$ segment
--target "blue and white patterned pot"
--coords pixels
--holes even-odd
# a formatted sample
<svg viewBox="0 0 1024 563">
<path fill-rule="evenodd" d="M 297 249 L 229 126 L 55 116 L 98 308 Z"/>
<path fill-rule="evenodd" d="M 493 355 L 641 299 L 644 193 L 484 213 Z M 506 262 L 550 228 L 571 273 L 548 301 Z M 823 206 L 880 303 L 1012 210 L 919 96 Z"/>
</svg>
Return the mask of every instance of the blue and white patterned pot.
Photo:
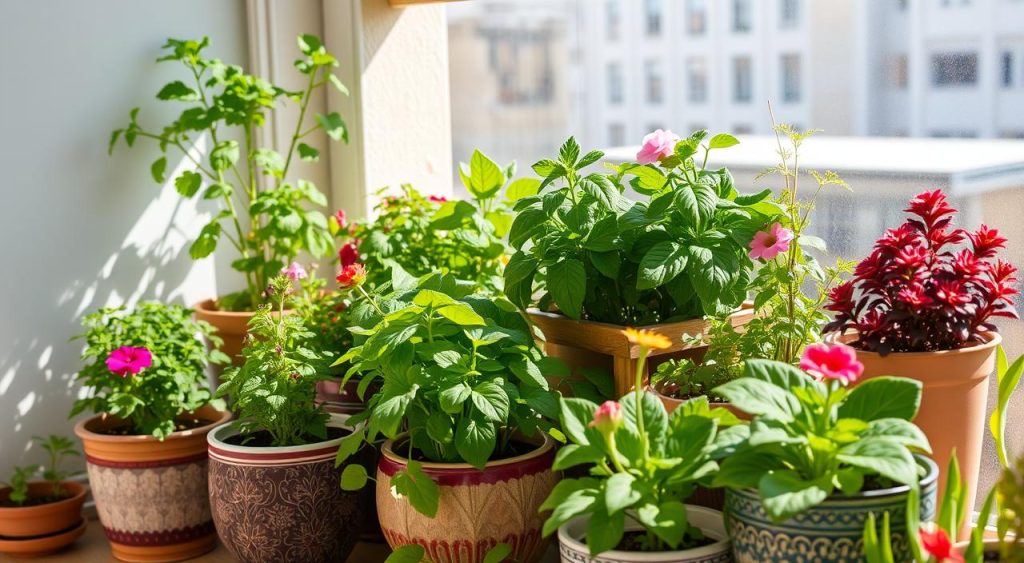
<svg viewBox="0 0 1024 563">
<path fill-rule="evenodd" d="M 735 560 L 740 563 L 788 562 L 854 563 L 862 561 L 862 534 L 868 515 L 873 512 L 879 519 L 884 512 L 889 511 L 894 561 L 912 561 L 906 535 L 906 504 L 909 487 L 900 486 L 892 488 L 865 492 L 852 497 L 834 496 L 804 513 L 780 523 L 774 523 L 763 510 L 759 494 L 756 490 L 726 490 L 726 524 L 732 541 Z M 933 519 L 936 506 L 938 467 L 929 459 L 918 456 L 918 463 L 927 469 L 927 475 L 921 480 L 920 515 L 922 521 Z"/>
</svg>

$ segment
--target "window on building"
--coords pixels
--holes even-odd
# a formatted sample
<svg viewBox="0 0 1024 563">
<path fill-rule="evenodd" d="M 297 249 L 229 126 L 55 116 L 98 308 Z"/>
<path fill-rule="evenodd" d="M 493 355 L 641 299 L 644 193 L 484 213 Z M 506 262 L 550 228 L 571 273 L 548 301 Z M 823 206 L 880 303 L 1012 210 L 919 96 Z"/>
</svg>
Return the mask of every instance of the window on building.
<svg viewBox="0 0 1024 563">
<path fill-rule="evenodd" d="M 615 147 L 625 145 L 626 143 L 625 126 L 621 123 L 610 123 L 608 129 L 608 138 L 607 142 L 609 146 Z"/>
<path fill-rule="evenodd" d="M 482 33 L 488 43 L 488 57 L 489 67 L 496 77 L 498 88 L 498 100 L 504 105 L 550 104 L 554 94 L 554 71 L 550 58 L 551 43 L 555 40 L 554 35 L 545 30 L 510 29 L 487 30 Z"/>
<path fill-rule="evenodd" d="M 733 75 L 732 80 L 733 89 L 732 94 L 733 101 L 739 103 L 746 103 L 751 101 L 752 97 L 752 64 L 749 56 L 733 57 L 732 66 Z"/>
<path fill-rule="evenodd" d="M 977 132 L 972 130 L 960 129 L 938 129 L 930 132 L 929 136 L 935 138 L 977 138 Z"/>
<path fill-rule="evenodd" d="M 730 130 L 735 134 L 752 134 L 753 130 L 752 126 L 748 124 L 734 124 Z"/>
<path fill-rule="evenodd" d="M 623 83 L 622 68 L 621 63 L 613 62 L 607 64 L 606 72 L 607 78 L 607 84 L 608 100 L 610 104 L 620 104 L 623 100 Z"/>
<path fill-rule="evenodd" d="M 906 89 L 908 81 L 908 60 L 906 54 L 899 54 L 891 57 L 888 62 L 888 82 L 891 87 L 897 89 Z"/>
<path fill-rule="evenodd" d="M 781 0 L 780 5 L 780 26 L 784 28 L 794 27 L 799 24 L 800 12 L 800 0 Z"/>
<path fill-rule="evenodd" d="M 1005 51 L 1001 53 L 1000 61 L 1001 67 L 1001 85 L 1008 88 L 1014 86 L 1014 70 L 1014 55 L 1012 51 Z"/>
<path fill-rule="evenodd" d="M 644 63 L 645 75 L 645 81 L 646 99 L 648 103 L 655 104 L 661 104 L 663 101 L 663 85 L 664 87 L 661 65 L 661 61 L 657 60 L 649 60 Z"/>
<path fill-rule="evenodd" d="M 687 91 L 688 93 L 687 98 L 688 102 L 696 104 L 706 102 L 707 98 L 707 66 L 704 58 L 700 57 L 692 57 L 686 60 Z"/>
<path fill-rule="evenodd" d="M 751 29 L 752 9 L 750 0 L 732 0 L 732 30 L 735 32 L 749 32 Z"/>
<path fill-rule="evenodd" d="M 782 97 L 783 101 L 791 103 L 800 101 L 801 97 L 801 62 L 799 54 L 785 54 L 781 56 L 781 75 Z"/>
<path fill-rule="evenodd" d="M 645 0 L 645 26 L 647 34 L 652 35 L 657 35 L 661 33 L 662 19 L 662 5 L 661 0 Z"/>
<path fill-rule="evenodd" d="M 977 53 L 963 52 L 947 52 L 932 55 L 932 83 L 937 86 L 965 86 L 977 84 L 978 58 Z"/>
<path fill-rule="evenodd" d="M 609 41 L 616 41 L 620 38 L 622 14 L 620 0 L 607 0 L 605 5 L 606 9 L 606 36 Z"/>
<path fill-rule="evenodd" d="M 686 0 L 685 7 L 686 29 L 688 34 L 693 35 L 701 35 L 706 32 L 707 20 L 707 9 L 706 0 Z"/>
</svg>

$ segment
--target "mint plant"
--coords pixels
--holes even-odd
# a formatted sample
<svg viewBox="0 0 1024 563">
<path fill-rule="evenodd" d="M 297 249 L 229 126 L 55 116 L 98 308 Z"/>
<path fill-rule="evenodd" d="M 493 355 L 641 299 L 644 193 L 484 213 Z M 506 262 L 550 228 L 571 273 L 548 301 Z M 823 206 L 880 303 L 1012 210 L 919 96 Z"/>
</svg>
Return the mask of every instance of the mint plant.
<svg viewBox="0 0 1024 563">
<path fill-rule="evenodd" d="M 721 133 L 704 143 L 708 132 L 700 131 L 676 143 L 671 153 L 650 164 L 628 163 L 613 167 L 613 174 L 584 171 L 604 156 L 599 150 L 582 155 L 579 145 L 572 137 L 562 145 L 557 160 L 541 160 L 532 167 L 542 179 L 535 194 L 515 194 L 515 218 L 509 232 L 509 243 L 515 250 L 505 270 L 505 293 L 519 307 L 554 308 L 569 317 L 625 325 L 647 325 L 729 312 L 744 300 L 753 265 L 746 250 L 755 233 L 763 228 L 768 218 L 754 206 L 768 198 L 769 192 L 748 196 L 738 194 L 727 169 L 707 170 L 708 152 L 737 144 L 736 138 Z M 635 203 L 622 194 L 627 184 L 644 199 Z M 543 290 L 539 300 L 533 300 L 536 290 Z"/>
<path fill-rule="evenodd" d="M 213 400 L 205 372 L 208 364 L 229 364 L 229 358 L 217 349 L 221 341 L 209 323 L 193 320 L 191 310 L 175 305 L 166 305 L 155 302 L 143 302 L 130 311 L 123 307 L 103 308 L 83 318 L 84 332 L 72 340 L 84 340 L 83 367 L 75 376 L 90 391 L 88 396 L 75 402 L 69 417 L 88 411 L 113 415 L 125 420 L 127 434 L 151 435 L 161 440 L 177 429 L 177 418 L 212 402 L 219 408 L 223 408 L 222 402 Z M 210 350 L 200 336 L 214 344 Z"/>
<path fill-rule="evenodd" d="M 37 464 L 27 466 L 15 466 L 12 470 L 12 475 L 8 483 L 0 483 L 1 484 L 11 489 L 8 495 L 8 499 L 9 503 L 15 506 L 23 506 L 28 499 L 29 483 L 34 476 L 38 474 L 40 468 Z"/>
<path fill-rule="evenodd" d="M 110 141 L 111 152 L 121 138 L 130 148 L 139 138 L 154 140 L 163 155 L 151 164 L 152 179 L 161 184 L 165 181 L 170 153 L 175 151 L 194 165 L 174 179 L 175 188 L 182 197 L 191 199 L 201 192 L 203 199 L 219 202 L 220 210 L 202 230 L 188 251 L 193 259 L 201 259 L 213 253 L 222 238 L 229 241 L 239 256 L 231 265 L 245 277 L 247 290 L 218 299 L 218 307 L 230 310 L 251 310 L 263 302 L 261 292 L 282 267 L 304 251 L 318 257 L 326 255 L 333 247 L 325 215 L 307 206 L 325 206 L 326 196 L 309 181 L 288 178 L 295 158 L 316 161 L 320 151 L 303 141 L 310 133 L 323 129 L 332 140 L 348 142 L 346 126 L 339 113 L 317 114 L 313 123 L 308 123 L 309 102 L 314 92 L 329 83 L 346 95 L 348 90 L 330 70 L 339 64 L 317 37 L 306 34 L 298 36 L 298 45 L 303 57 L 295 61 L 295 68 L 307 77 L 305 89 L 293 92 L 244 72 L 242 68 L 203 55 L 210 41 L 169 39 L 163 48 L 168 52 L 157 61 L 172 61 L 184 65 L 188 79 L 170 82 L 157 93 L 158 100 L 186 104 L 180 116 L 162 128 L 145 128 L 139 121 L 139 107 L 131 110 L 128 126 L 113 131 Z M 256 148 L 257 131 L 268 124 L 268 112 L 287 101 L 297 104 L 299 115 L 287 149 L 283 154 L 268 148 Z M 194 153 L 194 143 L 207 135 L 213 146 L 205 158 Z M 266 189 L 260 189 L 261 176 L 266 176 Z"/>
<path fill-rule="evenodd" d="M 61 469 L 63 458 L 80 455 L 73 441 L 66 437 L 62 436 L 51 435 L 46 438 L 38 437 L 33 437 L 34 444 L 45 450 L 48 456 L 48 463 L 44 466 L 34 465 L 14 467 L 9 483 L 2 484 L 10 489 L 7 500 L 12 506 L 24 506 L 29 500 L 29 482 L 41 472 L 44 480 L 50 483 L 50 495 L 41 502 L 53 502 L 66 498 L 69 494 L 61 487 L 61 483 L 72 473 Z"/>
</svg>

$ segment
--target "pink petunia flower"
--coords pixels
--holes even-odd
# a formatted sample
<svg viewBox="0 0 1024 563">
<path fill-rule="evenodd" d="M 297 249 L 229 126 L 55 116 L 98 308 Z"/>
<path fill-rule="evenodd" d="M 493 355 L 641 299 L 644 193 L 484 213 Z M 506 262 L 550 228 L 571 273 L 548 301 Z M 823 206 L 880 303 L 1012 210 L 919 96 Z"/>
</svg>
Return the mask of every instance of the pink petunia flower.
<svg viewBox="0 0 1024 563">
<path fill-rule="evenodd" d="M 642 164 L 650 164 L 659 162 L 674 155 L 675 146 L 681 138 L 669 130 L 657 129 L 644 137 L 642 143 L 642 147 L 636 156 L 637 161 Z"/>
<path fill-rule="evenodd" d="M 854 382 L 863 374 L 864 366 L 857 358 L 854 349 L 843 344 L 836 344 L 832 345 L 822 343 L 811 345 L 806 348 L 800 361 L 800 368 L 812 375 L 818 380 L 837 380 L 847 385 Z"/>
<path fill-rule="evenodd" d="M 345 210 L 340 209 L 335 213 L 334 218 L 338 225 L 338 229 L 341 230 L 345 229 L 347 224 L 346 215 Z"/>
<path fill-rule="evenodd" d="M 614 401 L 604 401 L 595 412 L 593 420 L 587 425 L 596 429 L 603 434 L 607 435 L 616 431 L 622 423 L 622 410 L 620 404 Z"/>
<path fill-rule="evenodd" d="M 297 261 L 293 261 L 290 265 L 282 269 L 280 273 L 284 275 L 293 281 L 305 279 L 309 276 L 306 271 Z"/>
<path fill-rule="evenodd" d="M 771 260 L 781 253 L 787 252 L 793 239 L 793 233 L 790 229 L 785 228 L 779 223 L 774 223 L 768 231 L 760 231 L 755 234 L 750 244 L 750 251 L 748 255 L 752 259 L 759 259 Z"/>
<path fill-rule="evenodd" d="M 123 378 L 140 373 L 144 369 L 152 366 L 152 356 L 150 351 L 144 347 L 137 347 L 123 346 L 110 353 L 106 361 L 107 368 L 115 374 Z"/>
</svg>

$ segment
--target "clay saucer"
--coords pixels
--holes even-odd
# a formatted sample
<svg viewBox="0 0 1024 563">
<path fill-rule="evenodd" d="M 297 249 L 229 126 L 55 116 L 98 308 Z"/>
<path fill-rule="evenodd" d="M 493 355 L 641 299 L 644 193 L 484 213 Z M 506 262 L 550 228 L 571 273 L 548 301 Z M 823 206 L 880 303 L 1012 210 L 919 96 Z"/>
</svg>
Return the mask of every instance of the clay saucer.
<svg viewBox="0 0 1024 563">
<path fill-rule="evenodd" d="M 83 519 L 75 526 L 52 535 L 23 538 L 16 538 L 0 537 L 0 552 L 11 556 L 32 557 L 37 557 L 57 552 L 70 544 L 83 534 L 87 526 L 87 521 Z"/>
</svg>

